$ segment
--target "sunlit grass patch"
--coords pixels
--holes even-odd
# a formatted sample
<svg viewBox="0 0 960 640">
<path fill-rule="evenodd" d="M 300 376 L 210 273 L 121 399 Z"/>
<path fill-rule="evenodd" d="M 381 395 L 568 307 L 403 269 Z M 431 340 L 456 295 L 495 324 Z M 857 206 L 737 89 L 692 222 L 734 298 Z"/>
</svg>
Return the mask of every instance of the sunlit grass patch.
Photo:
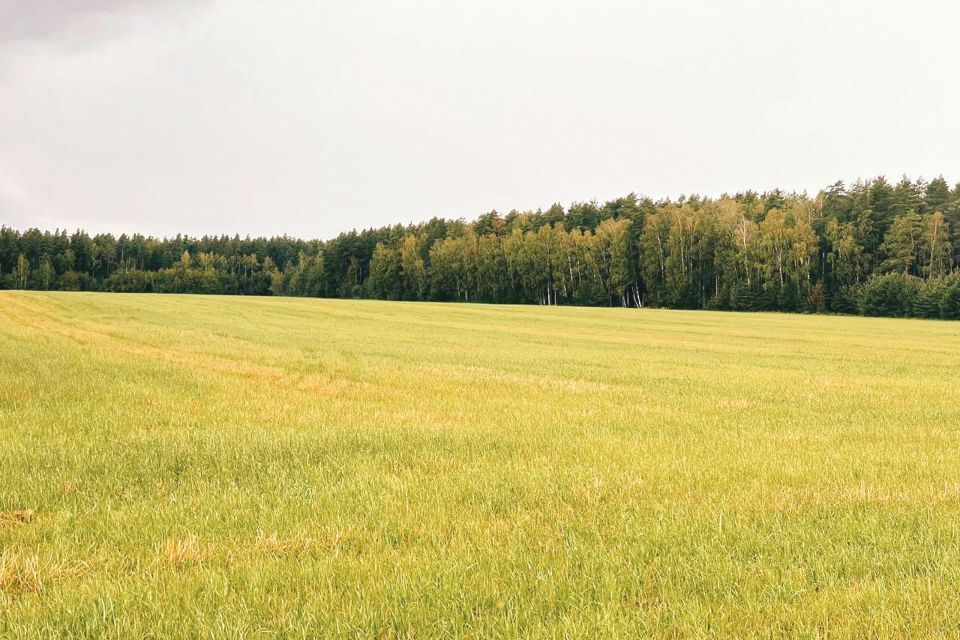
<svg viewBox="0 0 960 640">
<path fill-rule="evenodd" d="M 40 560 L 38 555 L 25 552 L 9 546 L 0 552 L 0 592 L 13 596 L 29 592 L 38 593 L 43 589 L 43 583 L 41 573 Z"/>
<path fill-rule="evenodd" d="M 9 598 L 32 594 L 39 595 L 49 586 L 65 579 L 78 578 L 89 570 L 88 562 L 57 560 L 43 557 L 35 552 L 15 546 L 10 546 L 0 550 L 0 594 Z"/>
<path fill-rule="evenodd" d="M 168 540 L 161 545 L 160 554 L 163 560 L 170 565 L 177 567 L 200 564 L 211 557 L 212 551 L 203 547 L 196 534 L 189 534 L 185 536 Z"/>
<path fill-rule="evenodd" d="M 11 527 L 26 524 L 32 522 L 36 516 L 36 512 L 32 509 L 24 509 L 14 510 L 6 512 L 0 511 L 0 527 Z"/>
</svg>

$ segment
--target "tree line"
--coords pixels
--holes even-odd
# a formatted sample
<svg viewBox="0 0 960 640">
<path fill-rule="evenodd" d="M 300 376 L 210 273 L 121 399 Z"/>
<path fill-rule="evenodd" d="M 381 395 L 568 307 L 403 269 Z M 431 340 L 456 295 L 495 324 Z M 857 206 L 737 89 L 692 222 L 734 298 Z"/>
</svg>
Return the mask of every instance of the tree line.
<svg viewBox="0 0 960 640">
<path fill-rule="evenodd" d="M 942 176 L 930 181 L 903 179 L 894 184 L 880 177 L 851 184 L 835 183 L 814 196 L 780 191 L 747 192 L 713 198 L 693 196 L 655 201 L 632 194 L 604 203 L 584 202 L 534 211 L 483 214 L 473 221 L 434 218 L 424 223 L 351 231 L 325 241 L 286 237 L 250 238 L 219 236 L 157 238 L 146 236 L 0 228 L 0 288 L 296 296 L 510 303 L 849 313 L 960 319 L 960 183 L 951 189 Z"/>
</svg>

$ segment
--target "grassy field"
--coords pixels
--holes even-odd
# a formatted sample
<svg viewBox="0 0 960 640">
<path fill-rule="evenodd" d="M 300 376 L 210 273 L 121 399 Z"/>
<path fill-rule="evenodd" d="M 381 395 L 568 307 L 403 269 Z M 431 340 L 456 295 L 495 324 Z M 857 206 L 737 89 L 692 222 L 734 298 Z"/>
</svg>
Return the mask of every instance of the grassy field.
<svg viewBox="0 0 960 640">
<path fill-rule="evenodd" d="M 960 323 L 816 316 L 217 297 L 0 292 L 0 637 L 353 637 L 878 636 L 957 636 L 960 623 Z"/>
</svg>

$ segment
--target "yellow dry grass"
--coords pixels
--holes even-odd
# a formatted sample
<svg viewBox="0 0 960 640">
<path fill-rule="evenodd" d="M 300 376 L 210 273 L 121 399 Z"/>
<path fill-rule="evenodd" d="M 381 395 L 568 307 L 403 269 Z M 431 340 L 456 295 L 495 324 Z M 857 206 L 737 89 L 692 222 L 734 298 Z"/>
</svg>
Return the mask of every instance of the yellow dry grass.
<svg viewBox="0 0 960 640">
<path fill-rule="evenodd" d="M 77 637 L 954 637 L 960 619 L 960 323 L 791 315 L 211 297 L 0 292 L 0 638 Z"/>
</svg>

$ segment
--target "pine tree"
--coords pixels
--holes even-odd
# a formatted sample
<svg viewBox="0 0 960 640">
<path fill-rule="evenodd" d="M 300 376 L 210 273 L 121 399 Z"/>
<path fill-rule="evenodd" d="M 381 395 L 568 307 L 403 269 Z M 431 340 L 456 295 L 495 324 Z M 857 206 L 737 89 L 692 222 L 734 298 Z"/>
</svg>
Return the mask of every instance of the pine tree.
<svg viewBox="0 0 960 640">
<path fill-rule="evenodd" d="M 882 254 L 885 258 L 880 267 L 885 272 L 897 272 L 910 275 L 917 275 L 921 269 L 922 260 L 921 253 L 923 244 L 924 226 L 922 218 L 916 213 L 909 213 L 895 219 L 889 231 L 886 235 L 881 250 Z"/>
</svg>

